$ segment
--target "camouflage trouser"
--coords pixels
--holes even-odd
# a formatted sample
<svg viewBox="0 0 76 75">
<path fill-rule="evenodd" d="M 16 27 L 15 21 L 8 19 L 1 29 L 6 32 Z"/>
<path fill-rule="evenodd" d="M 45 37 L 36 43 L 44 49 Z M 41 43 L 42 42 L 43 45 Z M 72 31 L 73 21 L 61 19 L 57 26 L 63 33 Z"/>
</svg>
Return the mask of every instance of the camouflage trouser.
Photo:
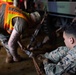
<svg viewBox="0 0 76 75">
<path fill-rule="evenodd" d="M 3 46 L 8 54 L 9 52 L 10 54 L 8 46 L 8 42 L 9 36 L 8 35 L 6 36 L 2 34 L 0 34 L 0 41 Z"/>
</svg>

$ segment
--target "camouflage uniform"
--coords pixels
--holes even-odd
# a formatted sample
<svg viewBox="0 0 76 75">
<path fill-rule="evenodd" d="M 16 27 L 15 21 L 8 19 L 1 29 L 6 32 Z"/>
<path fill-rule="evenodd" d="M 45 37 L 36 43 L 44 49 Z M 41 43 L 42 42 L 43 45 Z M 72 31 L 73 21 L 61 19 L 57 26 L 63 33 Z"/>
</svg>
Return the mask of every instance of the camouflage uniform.
<svg viewBox="0 0 76 75">
<path fill-rule="evenodd" d="M 76 46 L 74 46 L 70 51 L 66 46 L 62 46 L 60 47 L 59 47 L 55 50 L 49 53 L 45 53 L 44 55 L 46 59 L 47 58 L 54 62 L 54 63 L 43 62 L 45 71 L 46 73 L 46 75 L 61 75 L 65 73 L 72 75 L 75 74 L 76 68 Z"/>
</svg>

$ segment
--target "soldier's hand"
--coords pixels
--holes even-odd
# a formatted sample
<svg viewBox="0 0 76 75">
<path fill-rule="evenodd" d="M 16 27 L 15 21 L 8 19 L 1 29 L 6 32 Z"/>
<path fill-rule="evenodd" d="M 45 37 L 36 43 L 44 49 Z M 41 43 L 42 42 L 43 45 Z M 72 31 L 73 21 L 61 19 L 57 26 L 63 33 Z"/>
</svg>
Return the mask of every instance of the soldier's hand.
<svg viewBox="0 0 76 75">
<path fill-rule="evenodd" d="M 43 54 L 39 54 L 37 57 L 37 58 L 40 62 L 44 62 L 43 61 L 45 58 Z"/>
<path fill-rule="evenodd" d="M 43 64 L 47 64 L 49 62 L 48 59 L 44 59 L 43 62 Z"/>
</svg>

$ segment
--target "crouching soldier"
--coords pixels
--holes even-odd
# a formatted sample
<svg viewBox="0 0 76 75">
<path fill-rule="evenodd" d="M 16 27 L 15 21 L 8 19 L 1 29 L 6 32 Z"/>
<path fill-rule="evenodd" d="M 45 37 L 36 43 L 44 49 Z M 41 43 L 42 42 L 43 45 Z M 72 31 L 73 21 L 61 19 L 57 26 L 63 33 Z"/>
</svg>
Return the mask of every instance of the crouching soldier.
<svg viewBox="0 0 76 75">
<path fill-rule="evenodd" d="M 20 61 L 21 59 L 22 58 L 18 55 L 17 51 L 18 43 L 20 43 L 21 45 L 21 49 L 25 48 L 24 47 L 22 44 L 20 37 L 21 35 L 22 34 L 23 34 L 25 30 L 26 32 L 26 26 L 29 25 L 33 24 L 34 25 L 38 23 L 39 23 L 40 19 L 40 14 L 37 12 L 30 13 L 30 14 L 25 12 L 25 13 L 16 7 L 15 7 L 12 5 L 10 5 L 6 3 L 1 3 L 0 6 L 0 40 L 2 44 L 6 50 L 7 52 L 6 63 L 8 63 L 14 61 Z"/>
</svg>

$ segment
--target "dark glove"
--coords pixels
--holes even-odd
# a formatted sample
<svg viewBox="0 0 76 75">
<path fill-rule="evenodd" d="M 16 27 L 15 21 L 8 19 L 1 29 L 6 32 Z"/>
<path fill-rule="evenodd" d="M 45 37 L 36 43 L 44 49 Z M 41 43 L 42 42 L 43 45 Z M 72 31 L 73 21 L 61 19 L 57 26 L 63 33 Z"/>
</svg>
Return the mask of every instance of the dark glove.
<svg viewBox="0 0 76 75">
<path fill-rule="evenodd" d="M 43 61 L 45 58 L 43 54 L 41 54 L 37 56 L 37 59 L 42 62 L 43 62 Z"/>
</svg>

